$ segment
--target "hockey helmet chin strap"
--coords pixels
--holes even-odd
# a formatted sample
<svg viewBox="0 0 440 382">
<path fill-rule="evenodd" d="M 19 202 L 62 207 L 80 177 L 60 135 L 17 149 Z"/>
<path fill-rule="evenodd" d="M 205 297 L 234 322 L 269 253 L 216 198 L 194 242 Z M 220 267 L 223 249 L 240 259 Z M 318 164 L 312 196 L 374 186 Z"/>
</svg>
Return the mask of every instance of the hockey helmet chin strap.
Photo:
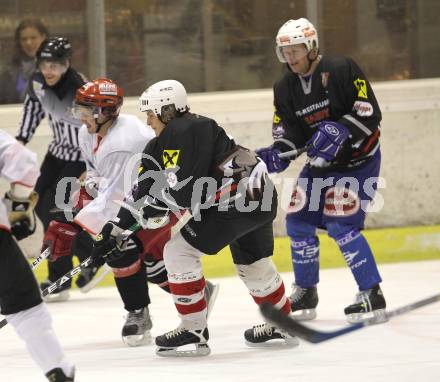
<svg viewBox="0 0 440 382">
<path fill-rule="evenodd" d="M 102 127 L 104 125 L 108 122 L 114 118 L 110 117 L 107 120 L 101 123 L 98 122 L 98 118 L 95 118 L 95 122 L 97 127 L 96 130 L 96 134 L 98 134 Z"/>
<path fill-rule="evenodd" d="M 309 72 L 313 63 L 313 62 L 317 60 L 319 56 L 319 52 L 316 52 L 316 55 L 314 59 L 311 59 L 310 56 L 311 52 L 312 54 L 312 50 L 307 53 L 308 66 L 307 69 L 304 74 L 301 74 L 301 76 L 303 76 Z"/>
<path fill-rule="evenodd" d="M 98 122 L 99 114 L 105 115 L 105 114 L 101 112 L 103 111 L 99 112 L 101 113 L 95 114 L 94 119 L 97 127 L 96 130 L 96 134 L 98 134 L 103 126 L 108 122 L 110 121 L 114 121 L 116 118 L 116 116 L 110 115 L 105 121 L 100 123 Z"/>
</svg>

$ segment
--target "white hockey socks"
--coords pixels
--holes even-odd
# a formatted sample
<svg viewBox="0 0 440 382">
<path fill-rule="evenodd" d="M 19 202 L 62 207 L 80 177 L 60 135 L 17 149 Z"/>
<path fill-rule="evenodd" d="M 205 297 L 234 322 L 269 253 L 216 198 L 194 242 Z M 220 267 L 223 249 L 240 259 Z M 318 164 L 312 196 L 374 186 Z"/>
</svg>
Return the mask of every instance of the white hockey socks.
<svg viewBox="0 0 440 382">
<path fill-rule="evenodd" d="M 14 328 L 18 335 L 25 343 L 30 354 L 33 359 L 45 374 L 49 371 L 55 368 L 61 368 L 67 376 L 72 376 L 74 372 L 74 365 L 67 360 L 52 327 L 52 319 L 48 310 L 43 302 L 35 307 L 13 314 L 6 316 L 7 320 Z"/>
</svg>

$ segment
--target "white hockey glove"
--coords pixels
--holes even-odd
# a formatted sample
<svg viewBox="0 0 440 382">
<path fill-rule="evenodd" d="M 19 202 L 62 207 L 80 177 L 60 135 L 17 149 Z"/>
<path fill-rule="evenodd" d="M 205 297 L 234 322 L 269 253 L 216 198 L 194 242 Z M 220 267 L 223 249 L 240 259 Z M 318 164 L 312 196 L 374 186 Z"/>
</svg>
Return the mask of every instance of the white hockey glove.
<svg viewBox="0 0 440 382">
<path fill-rule="evenodd" d="M 15 236 L 17 240 L 21 240 L 33 234 L 36 228 L 36 221 L 34 209 L 38 200 L 38 194 L 34 191 L 30 191 L 27 187 L 16 184 L 13 184 L 10 191 L 6 192 L 4 199 L 8 212 L 8 217 L 11 227 L 11 233 Z"/>
</svg>

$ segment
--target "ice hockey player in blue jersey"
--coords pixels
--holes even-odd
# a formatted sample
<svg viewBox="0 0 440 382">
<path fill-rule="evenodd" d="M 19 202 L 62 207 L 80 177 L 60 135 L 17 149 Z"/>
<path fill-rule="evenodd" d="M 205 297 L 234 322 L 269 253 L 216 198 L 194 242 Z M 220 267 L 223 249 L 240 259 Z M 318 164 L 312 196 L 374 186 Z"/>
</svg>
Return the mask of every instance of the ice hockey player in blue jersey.
<svg viewBox="0 0 440 382">
<path fill-rule="evenodd" d="M 381 280 L 372 251 L 361 231 L 364 227 L 367 207 L 373 198 L 377 187 L 381 158 L 379 143 L 381 112 L 369 81 L 355 62 L 349 58 L 324 56 L 319 54 L 318 34 L 314 26 L 305 18 L 284 22 L 276 37 L 276 52 L 279 60 L 286 65 L 287 71 L 274 86 L 274 103 L 275 109 L 272 131 L 274 142 L 271 146 L 256 150 L 260 157 L 266 162 L 269 172 L 281 172 L 289 166 L 290 161 L 279 157 L 282 152 L 307 147 L 308 160 L 301 172 L 287 212 L 286 225 L 291 241 L 291 254 L 295 278 L 291 300 L 292 310 L 299 321 L 316 318 L 315 309 L 318 303 L 317 285 L 319 280 L 319 242 L 316 233 L 317 228 L 323 228 L 336 242 L 353 274 L 359 289 L 353 304 L 344 309 L 348 322 L 357 322 L 374 315 L 381 322 L 386 305 L 385 300 L 379 285 Z"/>
</svg>

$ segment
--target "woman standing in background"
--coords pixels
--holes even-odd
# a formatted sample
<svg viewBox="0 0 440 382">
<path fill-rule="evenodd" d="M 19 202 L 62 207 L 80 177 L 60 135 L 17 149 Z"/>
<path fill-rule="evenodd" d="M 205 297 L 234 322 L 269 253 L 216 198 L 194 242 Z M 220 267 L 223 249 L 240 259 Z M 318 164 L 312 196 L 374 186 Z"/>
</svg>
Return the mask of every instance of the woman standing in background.
<svg viewBox="0 0 440 382">
<path fill-rule="evenodd" d="M 23 102 L 29 78 L 35 69 L 35 59 L 36 53 L 41 43 L 48 35 L 48 31 L 44 24 L 38 19 L 29 18 L 22 20 L 15 30 L 14 45 L 14 52 L 11 61 L 6 70 L 1 73 L 0 82 L 9 85 L 3 87 L 0 93 L 0 104 L 20 103 Z"/>
</svg>

